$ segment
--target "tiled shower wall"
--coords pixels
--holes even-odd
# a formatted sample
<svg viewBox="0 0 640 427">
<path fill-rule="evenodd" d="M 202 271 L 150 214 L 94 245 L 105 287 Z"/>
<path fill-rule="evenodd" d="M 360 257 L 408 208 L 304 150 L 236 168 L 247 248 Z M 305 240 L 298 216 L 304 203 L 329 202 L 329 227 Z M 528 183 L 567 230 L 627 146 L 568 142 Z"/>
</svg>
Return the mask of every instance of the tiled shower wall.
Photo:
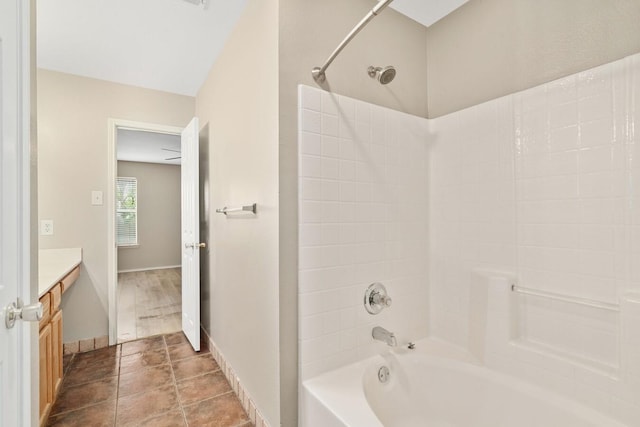
<svg viewBox="0 0 640 427">
<path fill-rule="evenodd" d="M 520 287 L 617 304 L 626 292 L 640 292 L 640 54 L 430 121 L 431 279 L 431 301 L 430 324 L 432 334 L 466 347 L 469 336 L 469 286 L 474 268 L 500 269 L 515 276 Z M 631 354 L 640 355 L 640 348 L 622 348 L 621 341 L 632 342 L 623 333 L 621 312 L 540 297 L 518 295 L 512 315 L 516 324 L 511 338 L 531 351 L 517 353 L 523 357 L 489 361 L 495 367 L 536 380 L 626 420 L 640 419 L 640 386 L 625 378 L 640 362 L 624 367 Z M 625 332 L 637 337 L 639 326 Z"/>
<path fill-rule="evenodd" d="M 331 369 L 348 364 L 385 350 L 385 345 L 371 340 L 371 329 L 378 325 L 396 333 L 399 345 L 428 334 L 429 294 L 427 261 L 428 187 L 427 120 L 305 86 L 299 86 L 299 203 L 299 357 L 302 380 Z M 383 282 L 393 300 L 392 306 L 376 316 L 368 314 L 363 306 L 365 289 L 373 282 Z"/>
<path fill-rule="evenodd" d="M 377 324 L 397 333 L 403 342 L 430 334 L 466 347 L 470 339 L 470 286 L 478 269 L 504 272 L 505 277 L 516 277 L 518 287 L 618 305 L 621 296 L 640 289 L 640 54 L 429 121 L 306 87 L 300 88 L 300 348 L 301 380 L 385 350 L 384 345 L 371 342 L 371 328 Z M 627 421 L 640 420 L 640 328 L 633 326 L 636 307 L 625 312 L 513 293 L 507 348 L 485 361 L 490 367 L 517 375 L 572 396 L 589 405 Z M 387 284 L 395 305 L 378 316 L 369 316 L 362 307 L 363 292 L 373 280 Z"/>
</svg>

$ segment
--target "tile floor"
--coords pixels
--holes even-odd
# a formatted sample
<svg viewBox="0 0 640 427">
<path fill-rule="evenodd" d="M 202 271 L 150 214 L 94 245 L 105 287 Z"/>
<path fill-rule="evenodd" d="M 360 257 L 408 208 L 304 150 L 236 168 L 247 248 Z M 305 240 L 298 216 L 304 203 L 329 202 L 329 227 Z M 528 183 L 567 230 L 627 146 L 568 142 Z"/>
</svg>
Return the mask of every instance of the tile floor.
<svg viewBox="0 0 640 427">
<path fill-rule="evenodd" d="M 125 343 L 95 351 L 65 356 L 65 372 L 63 383 L 46 425 L 51 427 L 70 426 L 110 426 L 133 426 L 176 427 L 181 426 L 248 427 L 253 426 L 217 364 L 202 342 L 203 350 L 199 353 L 194 352 L 183 334 L 179 332 Z"/>
<path fill-rule="evenodd" d="M 181 307 L 181 268 L 164 269 L 118 273 L 118 307 L 117 334 L 119 343 L 161 334 L 166 334 L 180 331 L 182 318 Z"/>
</svg>

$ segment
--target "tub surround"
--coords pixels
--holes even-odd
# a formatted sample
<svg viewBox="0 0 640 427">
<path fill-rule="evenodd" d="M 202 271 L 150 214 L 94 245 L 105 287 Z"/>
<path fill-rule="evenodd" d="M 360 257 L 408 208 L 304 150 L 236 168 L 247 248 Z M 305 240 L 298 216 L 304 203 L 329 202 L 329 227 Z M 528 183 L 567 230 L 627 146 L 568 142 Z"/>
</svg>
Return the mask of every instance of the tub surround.
<svg viewBox="0 0 640 427">
<path fill-rule="evenodd" d="M 596 329 L 611 329 L 608 317 L 599 313 L 600 309 L 578 300 L 570 301 L 570 297 L 563 301 L 550 298 L 527 295 L 514 291 L 513 287 L 517 282 L 515 276 L 506 272 L 487 269 L 474 269 L 470 285 L 472 298 L 469 307 L 469 344 L 465 347 L 483 364 L 495 372 L 500 372 L 561 394 L 604 414 L 611 416 L 631 426 L 638 419 L 633 414 L 632 407 L 624 406 L 622 402 L 633 402 L 640 394 L 640 376 L 637 370 L 640 335 L 636 322 L 640 317 L 640 294 L 633 292 L 622 294 L 614 312 L 616 344 L 612 351 L 619 355 L 615 363 L 602 364 L 599 360 L 587 357 L 584 352 L 572 352 L 537 341 L 527 331 L 534 326 L 535 318 L 530 314 L 541 308 L 559 307 L 565 309 L 565 316 L 569 318 L 579 312 Z M 563 333 L 569 326 L 558 322 L 556 328 Z M 591 339 L 598 339 L 595 332 Z"/>
<path fill-rule="evenodd" d="M 638 194 L 635 184 L 640 177 L 638 126 L 640 118 L 640 54 L 432 120 L 430 193 L 431 267 L 431 333 L 464 347 L 474 340 L 475 269 L 481 268 L 511 272 L 519 287 L 627 307 L 625 311 L 607 310 L 529 295 L 508 293 L 517 302 L 511 305 L 517 315 L 516 323 L 495 323 L 518 346 L 504 344 L 502 353 L 486 361 L 489 366 L 561 392 L 628 423 L 640 418 L 638 378 L 639 329 L 627 320 L 638 316 L 629 301 L 640 290 L 637 257 L 640 252 Z"/>
<path fill-rule="evenodd" d="M 389 124 L 392 112 L 374 116 L 380 107 L 302 86 L 300 93 L 300 224 L 300 381 L 389 349 L 371 339 L 371 326 L 380 325 L 399 335 L 398 345 L 431 335 L 468 350 L 491 369 L 554 391 L 632 426 L 640 418 L 638 362 L 640 358 L 639 306 L 640 276 L 637 260 L 640 244 L 637 182 L 640 178 L 640 166 L 638 162 L 640 110 L 640 54 L 636 55 L 432 120 L 422 119 L 428 134 L 417 142 L 411 132 L 399 136 Z M 395 305 L 373 318 L 362 308 L 362 295 L 369 279 L 384 282 Z M 404 182 L 418 200 L 424 196 L 424 205 L 388 198 L 389 176 L 392 186 Z M 413 276 L 412 263 L 383 257 L 393 254 L 413 255 L 421 266 L 429 265 L 429 274 Z M 410 282 L 416 307 L 399 309 L 396 298 Z M 414 241 L 385 240 L 396 230 L 414 231 Z M 400 265 L 404 268 L 408 282 L 386 275 Z M 414 166 L 423 160 L 426 176 L 412 176 Z M 354 228 L 358 234 L 357 251 L 349 251 Z M 428 240 L 429 253 L 422 254 L 418 236 Z M 541 294 L 513 292 L 512 285 Z M 478 285 L 498 276 L 501 284 Z M 422 227 L 419 222 L 402 222 L 404 218 L 426 221 Z M 392 196 L 404 194 L 399 185 Z M 596 301 L 591 305 L 574 302 L 587 300 Z M 567 300 L 545 297 L 558 294 Z"/>
<path fill-rule="evenodd" d="M 300 317 L 299 356 L 302 381 L 322 372 L 383 352 L 387 344 L 371 340 L 372 329 L 378 325 L 393 332 L 399 345 L 427 336 L 429 299 L 427 262 L 428 258 L 428 168 L 427 123 L 425 119 L 305 86 L 300 86 L 299 211 L 299 308 Z M 375 316 L 368 313 L 362 303 L 368 287 L 376 281 L 385 285 L 393 304 Z"/>
</svg>

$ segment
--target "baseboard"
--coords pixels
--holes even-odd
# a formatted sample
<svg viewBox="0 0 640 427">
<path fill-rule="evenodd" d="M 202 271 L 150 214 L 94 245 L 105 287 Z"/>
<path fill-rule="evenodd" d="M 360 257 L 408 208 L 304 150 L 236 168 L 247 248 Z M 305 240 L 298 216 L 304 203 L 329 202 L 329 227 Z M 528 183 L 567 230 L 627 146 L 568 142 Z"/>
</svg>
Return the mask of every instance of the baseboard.
<svg viewBox="0 0 640 427">
<path fill-rule="evenodd" d="M 255 427 L 270 427 L 266 420 L 265 420 L 256 407 L 253 400 L 245 390 L 241 380 L 236 375 L 231 365 L 227 361 L 214 342 L 204 329 L 201 329 L 201 333 L 206 337 L 211 355 L 217 363 L 240 401 L 244 409 Z"/>
<path fill-rule="evenodd" d="M 69 342 L 63 344 L 63 354 L 66 355 L 85 352 L 100 349 L 109 346 L 109 341 L 108 336 L 102 336 L 98 337 Z"/>
<path fill-rule="evenodd" d="M 118 270 L 118 273 L 124 273 L 135 272 L 148 271 L 166 269 L 179 268 L 182 266 L 180 265 L 172 265 L 170 266 L 161 266 L 151 267 L 136 269 Z"/>
</svg>

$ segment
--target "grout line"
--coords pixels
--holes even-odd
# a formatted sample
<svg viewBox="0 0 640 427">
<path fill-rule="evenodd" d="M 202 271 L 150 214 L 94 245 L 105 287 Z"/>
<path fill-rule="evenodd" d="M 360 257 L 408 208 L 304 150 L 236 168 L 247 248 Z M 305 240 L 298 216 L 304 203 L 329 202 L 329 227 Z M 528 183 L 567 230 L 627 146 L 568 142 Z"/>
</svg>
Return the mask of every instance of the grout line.
<svg viewBox="0 0 640 427">
<path fill-rule="evenodd" d="M 186 415 L 184 411 L 184 407 L 177 385 L 177 381 L 174 370 L 173 363 L 169 354 L 168 347 L 166 340 L 166 333 L 163 337 L 163 341 L 165 346 L 165 351 L 166 351 L 169 362 L 173 384 L 180 412 L 182 416 L 185 426 L 188 426 Z"/>
<path fill-rule="evenodd" d="M 119 376 L 119 374 L 115 374 L 113 375 L 109 375 L 99 378 L 88 381 L 86 381 L 78 383 L 69 384 L 65 384 L 63 378 L 63 384 L 65 388 L 67 388 L 81 386 L 89 384 L 96 382 L 102 381 L 106 379 Z"/>
<path fill-rule="evenodd" d="M 114 412 L 114 416 L 113 423 L 114 427 L 117 427 L 117 419 L 119 403 L 120 395 L 119 390 L 120 378 L 120 374 L 122 354 L 122 344 L 116 344 L 116 348 L 118 367 L 118 372 L 116 384 L 116 400 Z"/>
<path fill-rule="evenodd" d="M 100 405 L 109 402 L 114 401 L 116 400 L 115 396 L 113 399 L 108 399 L 100 401 L 90 403 L 83 406 L 60 412 L 54 413 L 50 412 L 48 419 L 49 418 L 54 418 L 59 416 L 66 415 L 70 413 L 82 410 Z"/>
</svg>

